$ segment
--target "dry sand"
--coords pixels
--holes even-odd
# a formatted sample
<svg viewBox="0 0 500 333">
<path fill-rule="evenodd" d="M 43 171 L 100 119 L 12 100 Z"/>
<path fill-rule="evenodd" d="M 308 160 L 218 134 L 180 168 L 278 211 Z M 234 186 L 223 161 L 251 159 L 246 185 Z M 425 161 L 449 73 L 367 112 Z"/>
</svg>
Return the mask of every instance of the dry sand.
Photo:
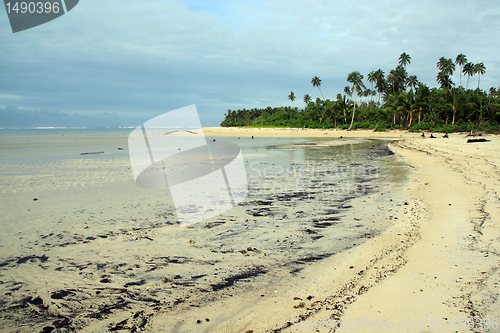
<svg viewBox="0 0 500 333">
<path fill-rule="evenodd" d="M 494 332 L 500 329 L 468 329 L 460 325 L 460 319 L 479 318 L 491 320 L 500 316 L 499 295 L 500 215 L 498 197 L 500 157 L 500 137 L 484 136 L 492 142 L 468 144 L 464 134 L 452 134 L 449 139 L 440 138 L 421 138 L 419 134 L 400 132 L 376 133 L 369 131 L 334 131 L 271 129 L 245 129 L 207 128 L 204 135 L 265 136 L 308 136 L 406 138 L 391 145 L 394 151 L 408 162 L 415 172 L 406 190 L 405 203 L 389 213 L 398 222 L 382 234 L 349 251 L 312 265 L 278 284 L 234 297 L 229 297 L 189 312 L 186 316 L 180 314 L 174 318 L 167 313 L 154 319 L 152 331 L 263 332 L 294 332 L 300 325 L 308 331 L 328 332 L 328 318 L 359 325 L 338 330 L 355 329 L 360 332 L 392 329 L 403 332 Z M 195 324 L 196 317 L 202 319 L 201 323 Z M 370 320 L 374 326 L 362 323 Z"/>
<path fill-rule="evenodd" d="M 215 136 L 226 136 L 249 137 L 254 136 L 255 138 L 260 137 L 308 137 L 315 138 L 319 137 L 324 138 L 337 138 L 341 137 L 348 138 L 389 138 L 394 139 L 419 137 L 421 133 L 411 133 L 404 131 L 395 130 L 384 132 L 376 132 L 369 130 L 360 130 L 350 131 L 334 129 L 311 129 L 281 128 L 249 128 L 227 127 L 207 127 L 203 129 L 203 131 L 206 137 Z"/>
</svg>

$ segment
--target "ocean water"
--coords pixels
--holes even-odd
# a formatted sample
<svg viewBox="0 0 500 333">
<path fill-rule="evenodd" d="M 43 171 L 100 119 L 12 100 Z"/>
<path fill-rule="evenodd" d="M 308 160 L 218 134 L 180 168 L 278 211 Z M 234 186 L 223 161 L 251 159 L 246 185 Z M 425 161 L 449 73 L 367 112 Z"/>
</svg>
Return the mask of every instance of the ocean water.
<svg viewBox="0 0 500 333">
<path fill-rule="evenodd" d="M 247 198 L 238 206 L 220 215 L 187 227 L 179 226 L 169 191 L 144 189 L 135 185 L 126 141 L 132 129 L 5 129 L 0 131 L 0 203 L 3 215 L 0 225 L 0 323 L 6 330 L 15 331 L 34 327 L 39 330 L 49 326 L 69 330 L 82 328 L 96 321 L 105 322 L 110 328 L 116 315 L 147 307 L 162 311 L 178 311 L 184 306 L 203 304 L 226 294 L 241 292 L 278 281 L 284 274 L 299 274 L 304 267 L 358 245 L 382 232 L 393 222 L 390 210 L 401 203 L 401 189 L 407 179 L 406 167 L 387 147 L 387 141 L 362 139 L 256 138 L 215 137 L 218 142 L 231 142 L 240 146 L 244 160 L 249 190 Z M 86 152 L 105 152 L 101 154 L 80 155 Z"/>
</svg>

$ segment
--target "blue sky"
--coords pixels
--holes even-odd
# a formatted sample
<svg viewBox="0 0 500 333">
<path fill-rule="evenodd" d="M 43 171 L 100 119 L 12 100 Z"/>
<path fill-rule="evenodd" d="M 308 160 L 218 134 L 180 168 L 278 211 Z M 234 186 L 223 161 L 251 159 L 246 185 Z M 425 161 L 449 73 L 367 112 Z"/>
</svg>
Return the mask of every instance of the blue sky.
<svg viewBox="0 0 500 333">
<path fill-rule="evenodd" d="M 500 87 L 500 45 L 498 41 L 500 30 L 500 4 L 489 0 L 419 1 L 394 0 L 349 2 L 341 1 L 311 0 L 307 2 L 295 0 L 242 1 L 162 0 L 110 0 L 104 1 L 82 0 L 72 11 L 49 23 L 15 34 L 11 32 L 5 9 L 0 10 L 0 126 L 135 126 L 162 113 L 191 104 L 196 104 L 203 126 L 218 126 L 228 109 L 289 105 L 287 97 L 292 90 L 297 97 L 296 106 L 303 107 L 302 98 L 306 93 L 318 98 L 320 92 L 309 83 L 314 75 L 321 77 L 323 94 L 333 100 L 346 84 L 347 73 L 357 70 L 366 77 L 370 71 L 381 68 L 387 73 L 396 66 L 400 54 L 405 51 L 413 58 L 407 72 L 432 87 L 436 85 L 436 63 L 441 56 L 452 58 L 463 52 L 472 63 L 484 62 L 487 73 L 481 77 L 481 88 Z M 477 87 L 477 76 L 472 78 L 469 86 Z M 452 80 L 459 85 L 458 69 Z"/>
</svg>

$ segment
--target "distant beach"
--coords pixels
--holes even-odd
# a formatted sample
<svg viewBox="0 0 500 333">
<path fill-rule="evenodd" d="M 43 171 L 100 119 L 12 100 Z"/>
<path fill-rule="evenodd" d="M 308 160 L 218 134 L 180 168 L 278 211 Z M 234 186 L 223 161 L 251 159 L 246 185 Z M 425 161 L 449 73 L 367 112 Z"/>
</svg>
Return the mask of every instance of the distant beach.
<svg viewBox="0 0 500 333">
<path fill-rule="evenodd" d="M 134 184 L 127 148 L 129 129 L 36 131 L 19 133 L 0 131 L 0 196 L 4 218 L 0 226 L 0 291 L 3 295 L 0 307 L 0 323 L 4 332 L 43 331 L 67 331 L 236 332 L 296 331 L 297 326 L 330 318 L 339 321 L 360 318 L 398 322 L 404 320 L 423 321 L 440 318 L 498 317 L 499 244 L 497 193 L 500 142 L 495 135 L 482 136 L 491 142 L 467 144 L 465 134 L 451 134 L 449 139 L 420 137 L 420 133 L 292 129 L 203 128 L 206 139 L 237 143 L 243 151 L 250 193 L 240 206 L 209 220 L 185 228 L 176 224 L 175 210 L 167 191 L 142 189 Z"/>
</svg>

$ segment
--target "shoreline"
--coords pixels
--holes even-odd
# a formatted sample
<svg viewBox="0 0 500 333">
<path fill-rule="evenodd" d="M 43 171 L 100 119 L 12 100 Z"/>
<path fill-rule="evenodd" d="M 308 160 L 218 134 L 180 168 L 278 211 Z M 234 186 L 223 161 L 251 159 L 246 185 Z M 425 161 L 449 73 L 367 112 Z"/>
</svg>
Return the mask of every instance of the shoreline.
<svg viewBox="0 0 500 333">
<path fill-rule="evenodd" d="M 291 128 L 252 128 L 230 127 L 204 127 L 203 132 L 206 137 L 215 136 L 225 136 L 250 137 L 254 136 L 255 138 L 262 137 L 294 137 L 317 138 L 385 138 L 389 139 L 414 138 L 418 137 L 422 134 L 419 132 L 412 133 L 402 130 L 392 130 L 384 132 L 376 132 L 372 130 L 353 130 L 351 131 L 335 129 L 311 129 L 307 128 L 303 129 Z"/>
<path fill-rule="evenodd" d="M 355 129 L 350 131 L 336 128 L 332 129 L 289 128 L 273 128 L 229 127 L 204 127 L 203 132 L 206 137 L 214 136 L 247 137 L 293 137 L 316 138 L 366 138 L 389 139 L 397 139 L 420 138 L 422 133 L 425 132 L 427 138 L 431 134 L 435 134 L 437 138 L 442 138 L 445 133 L 439 132 L 422 131 L 414 132 L 410 132 L 406 130 L 388 130 L 381 132 L 375 131 L 371 129 Z M 457 136 L 466 135 L 470 132 L 457 132 L 448 134 Z M 481 135 L 490 136 L 488 135 L 497 136 L 494 134 L 489 134 L 485 133 Z"/>
</svg>

